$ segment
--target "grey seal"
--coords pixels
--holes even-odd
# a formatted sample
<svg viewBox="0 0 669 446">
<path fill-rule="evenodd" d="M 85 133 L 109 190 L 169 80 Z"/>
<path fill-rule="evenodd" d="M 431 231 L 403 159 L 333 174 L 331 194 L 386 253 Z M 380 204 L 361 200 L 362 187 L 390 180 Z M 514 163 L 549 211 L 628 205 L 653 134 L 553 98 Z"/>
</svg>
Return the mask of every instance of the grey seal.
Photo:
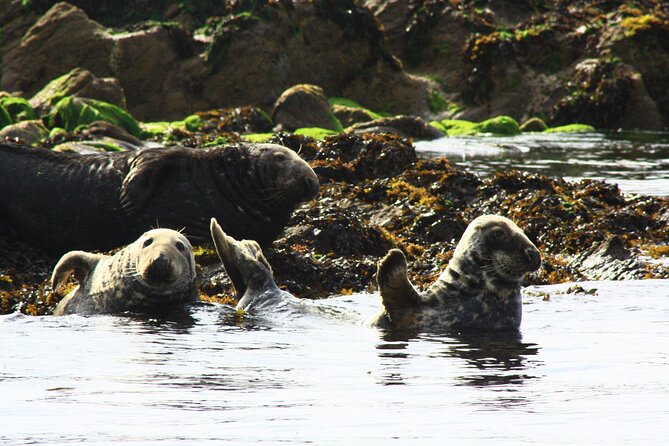
<svg viewBox="0 0 669 446">
<path fill-rule="evenodd" d="M 138 151 L 83 155 L 72 153 L 60 153 L 0 141 L 0 218 L 25 241 L 54 255 L 61 255 L 70 250 L 104 251 L 132 242 L 144 232 L 156 226 L 183 231 L 192 240 L 209 240 L 209 218 L 216 217 L 226 232 L 236 237 L 256 240 L 262 245 L 270 244 L 283 229 L 295 208 L 318 195 L 319 183 L 316 174 L 294 151 L 280 145 L 243 143 L 199 149 L 183 148 L 149 148 Z"/>
<path fill-rule="evenodd" d="M 522 320 L 521 283 L 525 273 L 540 269 L 541 257 L 537 248 L 517 225 L 507 218 L 495 215 L 484 215 L 475 219 L 470 223 L 457 245 L 452 259 L 437 281 L 424 292 L 419 292 L 408 280 L 406 258 L 400 250 L 393 249 L 378 264 L 377 279 L 382 305 L 381 312 L 369 322 L 375 325 L 390 329 L 443 329 L 518 330 Z"/>
<path fill-rule="evenodd" d="M 54 311 L 53 315 L 74 314 L 86 315 L 99 314 L 116 314 L 126 312 L 148 313 L 149 314 L 166 312 L 181 308 L 185 304 L 197 299 L 197 291 L 195 285 L 196 270 L 192 247 L 186 237 L 177 231 L 166 229 L 154 229 L 145 233 L 136 241 L 117 252 L 112 256 L 79 251 L 73 251 L 64 255 L 55 266 L 52 276 L 52 287 L 55 292 L 66 283 L 71 272 L 80 285 L 61 300 Z"/>
</svg>

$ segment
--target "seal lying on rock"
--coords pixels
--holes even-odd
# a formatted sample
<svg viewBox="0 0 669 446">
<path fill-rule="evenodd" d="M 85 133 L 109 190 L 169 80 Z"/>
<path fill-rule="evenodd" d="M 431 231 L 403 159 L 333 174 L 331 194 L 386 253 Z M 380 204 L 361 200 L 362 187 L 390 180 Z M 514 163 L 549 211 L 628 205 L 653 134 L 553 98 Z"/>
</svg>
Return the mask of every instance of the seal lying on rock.
<svg viewBox="0 0 669 446">
<path fill-rule="evenodd" d="M 421 293 L 414 288 L 407 276 L 407 262 L 401 251 L 393 249 L 378 264 L 377 279 L 383 308 L 371 323 L 385 328 L 400 329 L 443 328 L 469 328 L 485 330 L 517 330 L 521 324 L 522 310 L 520 284 L 525 273 L 537 270 L 541 265 L 541 256 L 536 247 L 514 223 L 506 218 L 494 215 L 484 215 L 473 220 L 465 231 L 447 268 L 427 291 Z"/>
<path fill-rule="evenodd" d="M 306 162 L 289 149 L 275 144 L 257 144 L 245 143 L 201 149 L 178 148 L 174 149 L 150 148 L 134 152 L 86 155 L 60 153 L 7 143 L 0 143 L 0 217 L 26 241 L 56 255 L 75 249 L 90 250 L 107 250 L 130 242 L 155 225 L 182 230 L 192 239 L 209 239 L 209 218 L 216 216 L 226 231 L 236 237 L 253 239 L 263 244 L 270 244 L 284 227 L 292 212 L 299 204 L 316 197 L 319 187 L 318 178 Z"/>
<path fill-rule="evenodd" d="M 82 251 L 72 251 L 63 256 L 57 264 L 52 275 L 52 288 L 57 291 L 67 280 L 71 272 L 79 283 L 78 287 L 67 295 L 58 305 L 54 311 L 53 315 L 72 314 L 86 315 L 108 313 L 119 313 L 127 311 L 145 313 L 159 313 L 175 309 L 198 298 L 195 283 L 195 263 L 192 248 L 188 240 L 181 233 L 168 229 L 154 229 L 145 233 L 136 241 L 111 256 L 90 253 Z"/>
</svg>

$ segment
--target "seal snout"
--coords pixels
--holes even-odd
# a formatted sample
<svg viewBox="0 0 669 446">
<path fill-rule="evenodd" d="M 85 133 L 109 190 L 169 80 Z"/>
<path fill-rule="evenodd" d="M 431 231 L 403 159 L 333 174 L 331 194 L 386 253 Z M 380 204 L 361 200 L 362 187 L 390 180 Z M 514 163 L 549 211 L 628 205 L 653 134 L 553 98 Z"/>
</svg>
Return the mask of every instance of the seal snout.
<svg viewBox="0 0 669 446">
<path fill-rule="evenodd" d="M 303 187 L 303 196 L 305 201 L 310 200 L 316 198 L 319 194 L 320 185 L 318 180 L 316 176 L 308 176 L 304 177 L 302 181 Z"/>
<path fill-rule="evenodd" d="M 526 248 L 524 253 L 529 271 L 535 271 L 541 267 L 541 256 L 537 248 L 533 246 L 529 246 L 531 247 Z"/>
<path fill-rule="evenodd" d="M 154 284 L 163 283 L 172 280 L 173 274 L 172 262 L 169 256 L 161 250 L 156 257 L 149 262 L 143 274 L 147 282 Z"/>
</svg>

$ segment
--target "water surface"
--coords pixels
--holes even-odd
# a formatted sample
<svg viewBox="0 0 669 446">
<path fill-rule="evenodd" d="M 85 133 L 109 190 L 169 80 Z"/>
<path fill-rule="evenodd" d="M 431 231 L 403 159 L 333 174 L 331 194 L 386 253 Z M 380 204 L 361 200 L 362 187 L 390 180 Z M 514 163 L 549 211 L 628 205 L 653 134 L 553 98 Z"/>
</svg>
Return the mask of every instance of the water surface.
<svg viewBox="0 0 669 446">
<path fill-rule="evenodd" d="M 669 280 L 630 282 L 596 282 L 582 284 L 585 289 L 597 288 L 597 296 L 561 294 L 569 285 L 526 288 L 522 336 L 444 333 L 414 335 L 390 334 L 357 323 L 376 309 L 377 295 L 357 295 L 332 299 L 329 307 L 347 310 L 343 317 L 311 315 L 301 319 L 239 320 L 227 307 L 209 306 L 194 308 L 191 317 L 175 321 L 150 321 L 121 317 L 30 317 L 17 314 L 0 317 L 2 352 L 0 374 L 0 444 L 111 444 L 139 445 L 210 444 L 445 444 L 563 444 L 667 444 L 669 427 Z"/>
<path fill-rule="evenodd" d="M 612 132 L 608 133 L 556 134 L 528 133 L 512 137 L 449 137 L 431 141 L 420 141 L 415 144 L 419 155 L 424 157 L 447 156 L 454 164 L 483 176 L 502 170 L 515 169 L 552 176 L 560 176 L 572 181 L 584 178 L 603 179 L 609 182 L 617 183 L 623 192 L 651 195 L 669 195 L 669 133 L 641 132 Z"/>
</svg>

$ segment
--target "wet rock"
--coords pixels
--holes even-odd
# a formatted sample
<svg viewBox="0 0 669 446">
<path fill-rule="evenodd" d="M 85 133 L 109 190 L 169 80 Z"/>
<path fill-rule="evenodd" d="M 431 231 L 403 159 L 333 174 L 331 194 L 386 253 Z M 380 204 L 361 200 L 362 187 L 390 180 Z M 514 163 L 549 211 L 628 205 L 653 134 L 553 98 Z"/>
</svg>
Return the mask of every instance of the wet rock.
<svg viewBox="0 0 669 446">
<path fill-rule="evenodd" d="M 419 117 L 409 116 L 396 116 L 394 117 L 382 118 L 354 125 L 344 130 L 348 133 L 360 134 L 367 133 L 393 133 L 405 138 L 412 138 L 422 140 L 430 140 L 440 138 L 444 136 L 444 134 Z"/>
<path fill-rule="evenodd" d="M 391 134 L 381 135 L 374 135 L 368 134 L 360 136 L 348 134 L 341 134 L 329 138 L 327 144 L 320 150 L 312 164 L 316 173 L 322 178 L 338 181 L 354 181 L 364 178 L 390 177 L 398 174 L 416 160 L 415 148 L 408 140 Z"/>
<path fill-rule="evenodd" d="M 125 109 L 126 103 L 124 93 L 117 79 L 113 78 L 99 78 L 87 69 L 75 68 L 69 72 L 51 81 L 31 98 L 30 102 L 40 116 L 47 114 L 54 105 L 66 96 L 74 96 L 99 100 L 110 103 Z"/>
<path fill-rule="evenodd" d="M 271 132 L 273 124 L 269 116 L 258 107 L 246 106 L 247 107 L 227 108 L 210 110 L 205 112 L 197 112 L 196 114 L 205 122 L 202 131 L 232 132 L 245 133 L 262 133 Z"/>
<path fill-rule="evenodd" d="M 322 88 L 314 85 L 304 84 L 300 84 L 292 87 L 283 92 L 275 102 L 272 118 L 275 124 L 281 129 L 291 131 L 301 128 L 315 127 L 333 130 L 340 130 L 333 117 L 325 94 Z"/>
<path fill-rule="evenodd" d="M 32 145 L 46 138 L 49 134 L 49 130 L 46 128 L 41 120 L 29 120 L 19 122 L 0 129 L 0 139 L 9 139 L 23 144 Z"/>
<path fill-rule="evenodd" d="M 589 280 L 634 280 L 643 278 L 646 274 L 646 270 L 637 257 L 631 251 L 621 236 L 612 236 L 604 242 L 594 246 L 579 255 L 572 261 L 571 265 L 579 269 L 582 274 Z"/>
<path fill-rule="evenodd" d="M 355 124 L 363 123 L 371 121 L 375 119 L 369 112 L 364 109 L 356 107 L 350 107 L 342 105 L 332 105 L 332 111 L 335 116 L 340 122 L 344 128 L 349 127 Z"/>
<path fill-rule="evenodd" d="M 1 88 L 11 91 L 22 91 L 29 96 L 51 81 L 76 67 L 87 69 L 99 76 L 110 77 L 115 73 L 110 60 L 114 49 L 113 39 L 101 25 L 89 19 L 83 11 L 67 3 L 57 3 L 42 16 L 26 33 L 22 38 L 20 44 L 6 53 L 3 58 Z"/>
<path fill-rule="evenodd" d="M 559 101 L 554 108 L 551 115 L 551 122 L 558 124 L 565 124 L 575 122 L 584 122 L 599 128 L 615 128 L 659 130 L 663 125 L 662 118 L 655 103 L 649 96 L 640 74 L 629 65 L 615 61 L 605 61 L 597 59 L 587 59 L 576 65 L 571 75 L 571 80 L 569 84 L 570 94 Z"/>
<path fill-rule="evenodd" d="M 542 132 L 548 128 L 545 122 L 540 118 L 533 117 L 523 122 L 520 126 L 520 132 Z"/>
</svg>

